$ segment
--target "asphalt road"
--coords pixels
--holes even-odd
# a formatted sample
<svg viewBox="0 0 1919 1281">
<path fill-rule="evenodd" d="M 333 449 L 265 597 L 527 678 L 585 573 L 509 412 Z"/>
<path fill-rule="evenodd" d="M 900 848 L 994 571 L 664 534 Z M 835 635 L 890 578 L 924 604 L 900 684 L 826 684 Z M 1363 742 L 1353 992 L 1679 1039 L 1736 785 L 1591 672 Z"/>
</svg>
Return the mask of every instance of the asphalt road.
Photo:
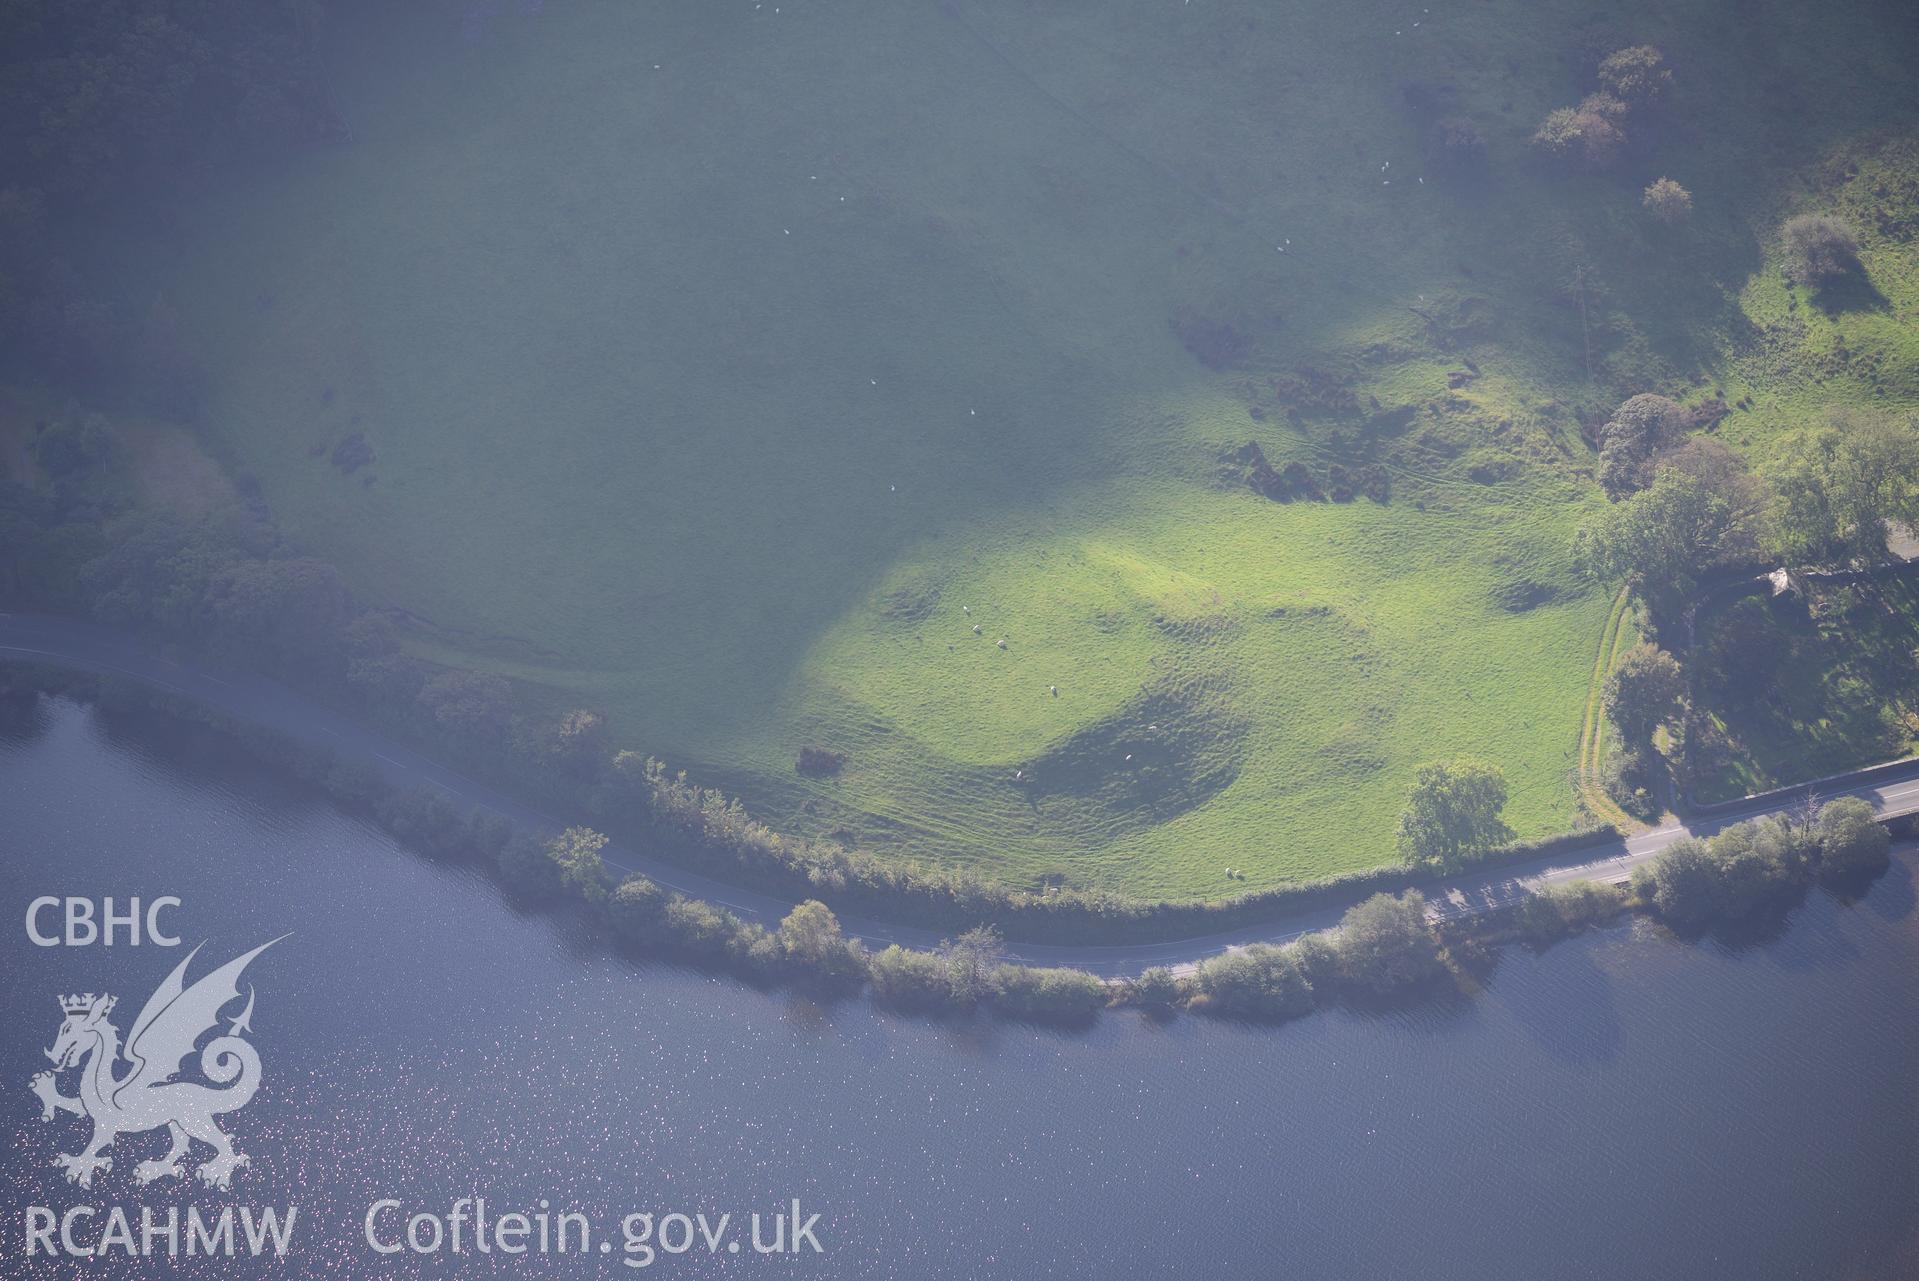
<svg viewBox="0 0 1919 1281">
<path fill-rule="evenodd" d="M 348 719 L 276 682 L 238 672 L 221 672 L 168 656 L 137 637 L 94 624 L 58 617 L 0 614 L 0 660 L 14 659 L 131 678 L 307 742 L 371 762 L 396 784 L 435 786 L 471 808 L 495 812 L 531 829 L 558 831 L 567 821 L 534 809 Z M 1581 879 L 1620 881 L 1683 835 L 1708 835 L 1732 822 L 1799 806 L 1808 788 L 1823 801 L 1842 795 L 1862 795 L 1884 817 L 1919 812 L 1919 759 L 1876 775 L 1870 785 L 1828 789 L 1815 784 L 1762 798 L 1708 818 L 1669 825 L 1624 840 L 1613 838 L 1527 863 L 1476 873 L 1424 889 L 1438 916 L 1455 917 L 1508 904 L 1539 887 Z M 1072 965 L 1103 976 L 1131 975 L 1156 964 L 1185 970 L 1203 958 L 1252 942 L 1282 943 L 1336 925 L 1344 904 L 1200 937 L 1168 942 L 1093 946 L 1057 946 L 1012 942 L 1003 949 L 1008 959 L 1036 965 Z M 791 902 L 715 881 L 617 843 L 602 851 L 609 865 L 623 872 L 640 872 L 673 890 L 724 905 L 743 917 L 774 925 L 790 910 Z M 843 916 L 845 930 L 875 948 L 890 943 L 926 948 L 939 941 L 933 932 Z"/>
</svg>

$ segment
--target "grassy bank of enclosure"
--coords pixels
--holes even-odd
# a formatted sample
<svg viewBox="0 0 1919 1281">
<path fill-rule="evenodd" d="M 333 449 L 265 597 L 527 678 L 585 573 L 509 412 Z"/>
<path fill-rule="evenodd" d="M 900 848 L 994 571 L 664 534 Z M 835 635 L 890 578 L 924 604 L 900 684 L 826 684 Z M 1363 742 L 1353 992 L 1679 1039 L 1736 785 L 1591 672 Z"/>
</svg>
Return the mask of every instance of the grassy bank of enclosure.
<svg viewBox="0 0 1919 1281">
<path fill-rule="evenodd" d="M 1582 429 L 1637 391 L 1740 402 L 1721 433 L 1755 450 L 1829 401 L 1919 404 L 1910 226 L 1863 227 L 1872 292 L 1827 312 L 1777 279 L 1769 236 L 1789 210 L 1895 204 L 1919 166 L 1898 138 L 1913 112 L 1895 7 L 1661 5 L 1494 4 L 1422 15 L 1421 6 L 953 3 L 717 8 L 707 3 L 430 6 L 335 24 L 336 103 L 351 136 L 182 204 L 168 226 L 122 235 L 98 264 L 170 299 L 208 376 L 204 439 L 303 546 L 340 566 L 358 593 L 406 614 L 414 653 L 502 673 L 530 708 L 603 708 L 611 736 L 738 796 L 772 828 L 959 866 L 1033 889 L 1054 883 L 1152 898 L 1217 897 L 1369 868 L 1383 860 L 1415 764 L 1464 753 L 1499 764 L 1512 785 L 1507 820 L 1526 839 L 1572 827 L 1595 653 L 1613 595 L 1576 578 L 1567 551 L 1572 527 L 1599 502 Z M 1582 94 L 1597 56 L 1639 40 L 1668 50 L 1676 87 L 1612 176 L 1569 176 L 1540 166 L 1525 141 L 1544 112 Z M 1428 127 L 1438 114 L 1468 117 L 1485 139 L 1485 170 L 1456 173 L 1429 150 Z M 1668 171 L 1693 192 L 1689 226 L 1649 221 L 1638 192 Z M 1245 444 L 1307 472 L 1286 502 L 1256 492 Z M 836 774 L 795 772 L 805 746 L 845 757 Z"/>
</svg>

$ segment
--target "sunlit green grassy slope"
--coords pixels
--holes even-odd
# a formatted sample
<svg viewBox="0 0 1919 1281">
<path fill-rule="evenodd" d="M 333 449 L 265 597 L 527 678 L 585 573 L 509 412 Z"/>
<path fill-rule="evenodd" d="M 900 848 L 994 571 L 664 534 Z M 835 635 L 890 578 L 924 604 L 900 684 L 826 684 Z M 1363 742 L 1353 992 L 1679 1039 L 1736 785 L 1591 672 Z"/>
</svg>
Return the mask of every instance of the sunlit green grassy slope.
<svg viewBox="0 0 1919 1281">
<path fill-rule="evenodd" d="M 1817 17 L 1796 5 L 1629 5 L 1597 24 L 1588 5 L 1511 0 L 1493 4 L 864 2 L 781 4 L 554 2 L 441 7 L 344 26 L 336 52 L 351 143 L 297 158 L 130 244 L 126 263 L 186 313 L 215 377 L 208 436 L 301 540 L 340 563 L 365 595 L 415 615 L 421 651 L 509 673 L 533 703 L 605 707 L 618 738 L 738 793 L 775 825 L 977 866 L 1026 884 L 1050 878 L 1143 893 L 1214 894 L 1379 863 L 1416 763 L 1468 751 L 1505 768 L 1522 835 L 1569 827 L 1579 720 L 1610 595 L 1573 578 L 1565 546 L 1595 494 L 1575 416 L 1641 390 L 1698 391 L 1725 370 L 1784 176 L 1876 121 L 1906 81 L 1897 46 L 1869 15 Z M 1681 82 L 1655 145 L 1612 179 L 1553 178 L 1528 162 L 1523 139 L 1546 109 L 1579 97 L 1592 59 L 1634 39 L 1666 45 Z M 1272 460 L 1384 467 L 1390 500 L 1269 502 L 1223 471 L 1221 454 L 1256 440 Z M 1438 109 L 1471 114 L 1491 142 L 1490 178 L 1449 184 L 1426 168 L 1419 140 Z M 1668 169 L 1695 192 L 1694 227 L 1656 236 L 1636 192 Z M 848 754 L 838 779 L 799 779 L 793 758 L 808 743 Z M 349 477 L 323 455 L 358 430 L 377 458 Z"/>
</svg>

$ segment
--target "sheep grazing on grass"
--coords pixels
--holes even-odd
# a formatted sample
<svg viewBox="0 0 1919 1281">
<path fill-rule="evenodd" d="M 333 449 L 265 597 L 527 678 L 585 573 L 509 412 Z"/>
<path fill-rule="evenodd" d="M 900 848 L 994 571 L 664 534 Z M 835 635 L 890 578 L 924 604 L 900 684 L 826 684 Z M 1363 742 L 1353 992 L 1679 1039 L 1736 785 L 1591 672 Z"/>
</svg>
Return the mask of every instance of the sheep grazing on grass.
<svg viewBox="0 0 1919 1281">
<path fill-rule="evenodd" d="M 1049 685 L 1049 692 L 1052 697 L 1057 698 L 1059 693 L 1057 685 Z"/>
<path fill-rule="evenodd" d="M 996 641 L 996 645 L 999 649 L 1004 650 L 1008 648 L 1008 642 L 1004 637 Z"/>
<path fill-rule="evenodd" d="M 982 633 L 982 629 L 980 625 L 974 624 L 971 630 L 974 635 L 979 635 Z"/>
</svg>

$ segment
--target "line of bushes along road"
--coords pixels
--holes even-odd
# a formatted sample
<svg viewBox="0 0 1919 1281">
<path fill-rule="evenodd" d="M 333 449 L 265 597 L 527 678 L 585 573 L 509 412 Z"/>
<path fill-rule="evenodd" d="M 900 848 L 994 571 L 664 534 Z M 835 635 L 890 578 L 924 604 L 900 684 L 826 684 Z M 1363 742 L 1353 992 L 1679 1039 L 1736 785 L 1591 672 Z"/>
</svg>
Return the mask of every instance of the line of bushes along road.
<svg viewBox="0 0 1919 1281">
<path fill-rule="evenodd" d="M 1205 959 L 1189 975 L 1158 967 L 1116 984 L 1077 969 L 1007 964 L 996 929 L 978 924 L 926 951 L 893 945 L 874 952 L 844 934 L 832 909 L 817 899 L 802 899 L 774 929 L 665 888 L 641 874 L 616 875 L 603 858 L 606 836 L 580 825 L 555 834 L 534 833 L 495 813 L 460 810 L 438 790 L 397 786 L 370 766 L 142 686 L 17 666 L 1 667 L 0 704 L 49 691 L 92 699 L 110 710 L 156 712 L 242 747 L 249 759 L 289 772 L 422 854 L 485 867 L 518 897 L 576 910 L 623 949 L 725 971 L 759 984 L 785 984 L 831 997 L 868 990 L 886 1008 L 938 1014 L 982 1010 L 1028 1022 L 1083 1027 L 1109 1006 L 1130 1006 L 1161 1017 L 1183 1010 L 1235 1019 L 1281 1021 L 1333 1004 L 1409 1000 L 1447 987 L 1463 960 L 1507 940 L 1543 947 L 1637 909 L 1684 933 L 1737 929 L 1777 916 L 1816 881 L 1856 891 L 1887 867 L 1891 837 L 1862 799 L 1840 798 L 1814 811 L 1737 823 L 1706 840 L 1682 840 L 1636 872 L 1627 885 L 1581 881 L 1526 896 L 1505 910 L 1438 926 L 1417 890 L 1375 894 L 1347 910 L 1338 928 L 1280 945 L 1251 944 Z"/>
</svg>

